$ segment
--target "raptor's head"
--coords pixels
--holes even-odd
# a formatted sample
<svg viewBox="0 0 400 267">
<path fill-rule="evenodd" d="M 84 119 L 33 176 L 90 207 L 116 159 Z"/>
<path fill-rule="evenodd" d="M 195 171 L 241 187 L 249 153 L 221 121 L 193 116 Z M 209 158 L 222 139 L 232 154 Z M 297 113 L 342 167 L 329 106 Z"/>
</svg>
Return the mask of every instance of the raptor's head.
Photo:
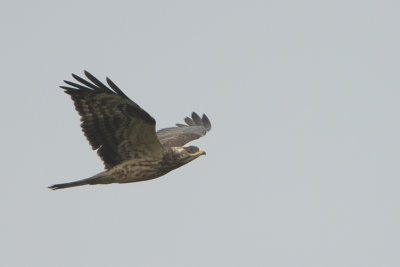
<svg viewBox="0 0 400 267">
<path fill-rule="evenodd" d="M 202 155 L 204 155 L 207 153 L 204 151 L 199 149 L 198 147 L 194 146 L 189 146 L 187 147 L 174 147 L 173 149 L 174 153 L 177 158 L 181 163 L 185 164 L 193 160 Z"/>
</svg>

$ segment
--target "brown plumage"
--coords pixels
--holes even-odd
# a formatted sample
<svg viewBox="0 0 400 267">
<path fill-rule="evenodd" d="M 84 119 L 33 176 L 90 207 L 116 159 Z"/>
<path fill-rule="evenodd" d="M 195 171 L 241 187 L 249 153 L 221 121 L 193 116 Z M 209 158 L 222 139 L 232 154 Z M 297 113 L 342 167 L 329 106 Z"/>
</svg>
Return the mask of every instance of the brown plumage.
<svg viewBox="0 0 400 267">
<path fill-rule="evenodd" d="M 204 136 L 211 128 L 211 123 L 205 114 L 201 117 L 193 112 L 191 118 L 185 117 L 186 124 L 178 124 L 174 127 L 166 128 L 156 132 L 155 127 L 156 122 L 150 115 L 131 100 L 107 77 L 107 86 L 85 70 L 86 80 L 72 73 L 72 75 L 77 82 L 63 81 L 70 86 L 60 86 L 66 93 L 70 95 L 81 118 L 81 127 L 92 148 L 97 151 L 105 166 L 105 171 L 86 179 L 68 183 L 54 185 L 49 187 L 52 190 L 89 184 L 129 183 L 157 178 L 187 163 L 206 153 L 193 146 L 183 147 L 186 143 Z"/>
</svg>

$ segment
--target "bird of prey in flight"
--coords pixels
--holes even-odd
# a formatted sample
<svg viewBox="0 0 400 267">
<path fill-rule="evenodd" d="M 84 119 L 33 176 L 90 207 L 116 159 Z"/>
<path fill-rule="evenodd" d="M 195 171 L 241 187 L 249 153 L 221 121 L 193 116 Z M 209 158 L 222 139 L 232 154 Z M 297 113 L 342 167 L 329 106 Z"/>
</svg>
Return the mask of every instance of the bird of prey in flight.
<svg viewBox="0 0 400 267">
<path fill-rule="evenodd" d="M 211 123 L 205 114 L 201 117 L 194 112 L 183 120 L 187 124 L 178 124 L 174 127 L 162 129 L 156 132 L 155 125 L 155 119 L 138 105 L 127 97 L 109 78 L 106 79 L 108 86 L 104 84 L 87 71 L 84 71 L 87 80 L 72 73 L 72 77 L 78 82 L 63 81 L 70 86 L 60 86 L 66 93 L 70 95 L 81 118 L 81 127 L 93 150 L 97 150 L 97 153 L 103 161 L 106 170 L 89 178 L 67 183 L 57 184 L 48 187 L 53 190 L 84 185 L 108 184 L 113 183 L 128 183 L 149 180 L 159 177 L 205 154 L 205 152 L 194 146 L 183 146 L 189 142 L 205 135 L 211 128 Z"/>
</svg>

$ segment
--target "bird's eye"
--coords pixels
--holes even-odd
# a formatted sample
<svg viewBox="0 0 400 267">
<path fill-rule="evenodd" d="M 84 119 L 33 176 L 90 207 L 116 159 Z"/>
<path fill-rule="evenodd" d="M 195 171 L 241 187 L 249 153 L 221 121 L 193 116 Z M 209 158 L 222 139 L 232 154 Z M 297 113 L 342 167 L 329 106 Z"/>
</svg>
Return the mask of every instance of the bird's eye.
<svg viewBox="0 0 400 267">
<path fill-rule="evenodd" d="M 190 146 L 186 148 L 186 151 L 189 153 L 194 153 L 199 151 L 199 148 L 198 148 L 194 146 Z"/>
</svg>

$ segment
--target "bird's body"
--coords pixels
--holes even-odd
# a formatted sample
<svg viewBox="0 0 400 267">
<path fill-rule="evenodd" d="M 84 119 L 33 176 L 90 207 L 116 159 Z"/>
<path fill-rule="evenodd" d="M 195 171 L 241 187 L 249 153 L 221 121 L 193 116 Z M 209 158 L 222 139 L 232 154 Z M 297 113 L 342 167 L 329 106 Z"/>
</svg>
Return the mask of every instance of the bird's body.
<svg viewBox="0 0 400 267">
<path fill-rule="evenodd" d="M 176 124 L 178 126 L 155 131 L 155 120 L 135 103 L 128 98 L 112 81 L 107 78 L 107 82 L 113 90 L 103 84 L 85 70 L 85 74 L 92 83 L 73 74 L 74 78 L 82 84 L 64 81 L 73 87 L 60 86 L 70 95 L 74 102 L 77 110 L 81 116 L 82 128 L 93 149 L 97 149 L 99 155 L 105 163 L 106 170 L 89 178 L 68 183 L 52 185 L 48 188 L 58 189 L 89 184 L 129 183 L 153 179 L 161 176 L 205 154 L 205 152 L 193 146 L 182 147 L 188 142 L 205 135 L 211 128 L 211 123 L 205 114 L 201 119 L 194 111 L 191 118 L 185 117 L 186 124 Z"/>
</svg>

